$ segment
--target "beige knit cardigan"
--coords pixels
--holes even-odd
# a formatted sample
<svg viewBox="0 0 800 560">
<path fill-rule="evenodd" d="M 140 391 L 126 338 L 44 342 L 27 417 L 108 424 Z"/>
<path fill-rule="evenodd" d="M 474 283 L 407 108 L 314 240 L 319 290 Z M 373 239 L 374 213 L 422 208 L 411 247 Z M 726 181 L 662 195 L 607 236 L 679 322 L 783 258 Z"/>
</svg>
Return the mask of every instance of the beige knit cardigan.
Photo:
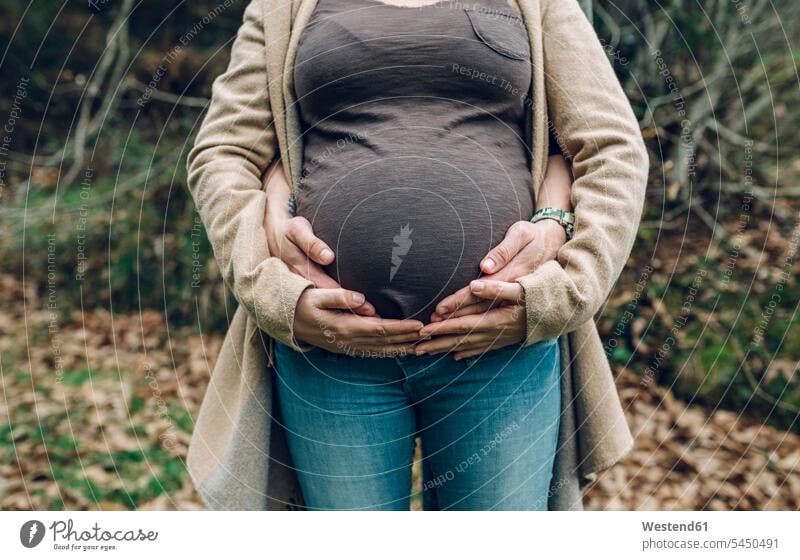
<svg viewBox="0 0 800 560">
<path fill-rule="evenodd" d="M 313 283 L 291 272 L 280 259 L 269 254 L 262 223 L 265 205 L 261 176 L 274 157 L 279 156 L 292 186 L 301 176 L 303 151 L 300 121 L 292 84 L 292 67 L 300 34 L 318 0 L 251 0 L 233 44 L 228 69 L 214 81 L 211 101 L 187 160 L 189 188 L 225 282 L 238 302 L 198 415 L 188 451 L 187 469 L 208 509 L 301 509 L 303 501 L 286 447 L 281 419 L 273 417 L 273 376 L 271 349 L 274 338 L 299 350 L 293 338 L 294 311 L 299 295 Z M 532 184 L 539 189 L 546 160 L 549 122 L 554 127 L 563 151 L 572 157 L 572 200 L 576 214 L 575 235 L 552 260 L 520 280 L 527 297 L 527 344 L 558 335 L 562 365 L 562 414 L 549 509 L 582 509 L 581 489 L 600 472 L 627 455 L 633 444 L 593 316 L 600 310 L 630 254 L 642 212 L 648 169 L 647 154 L 632 110 L 597 36 L 575 0 L 508 0 L 522 18 L 530 36 L 533 104 L 528 132 L 532 140 Z"/>
</svg>

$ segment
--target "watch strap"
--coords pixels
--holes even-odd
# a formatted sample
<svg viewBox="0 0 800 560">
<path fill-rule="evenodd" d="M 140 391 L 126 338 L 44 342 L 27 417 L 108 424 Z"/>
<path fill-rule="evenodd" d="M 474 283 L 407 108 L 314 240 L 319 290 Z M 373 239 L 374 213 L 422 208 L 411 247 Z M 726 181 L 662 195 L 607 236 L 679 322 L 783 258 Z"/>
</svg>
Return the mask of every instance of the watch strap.
<svg viewBox="0 0 800 560">
<path fill-rule="evenodd" d="M 535 223 L 543 219 L 551 219 L 556 221 L 564 227 L 566 231 L 568 240 L 572 239 L 574 231 L 574 226 L 575 218 L 574 213 L 562 210 L 561 208 L 545 207 L 536 211 L 530 221 Z"/>
</svg>

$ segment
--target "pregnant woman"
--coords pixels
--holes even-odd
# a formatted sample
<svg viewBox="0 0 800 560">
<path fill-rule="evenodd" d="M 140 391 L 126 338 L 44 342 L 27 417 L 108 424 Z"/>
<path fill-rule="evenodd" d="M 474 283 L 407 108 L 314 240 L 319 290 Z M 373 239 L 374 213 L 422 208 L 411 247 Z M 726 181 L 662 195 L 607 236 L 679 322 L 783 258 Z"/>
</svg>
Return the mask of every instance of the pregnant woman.
<svg viewBox="0 0 800 560">
<path fill-rule="evenodd" d="M 503 0 L 487 0 L 466 10 L 451 0 L 416 7 L 365 0 L 319 0 L 298 44 L 294 82 L 304 126 L 304 172 L 295 192 L 296 210 L 337 256 L 327 270 L 342 287 L 362 294 L 381 318 L 428 320 L 441 300 L 479 276 L 481 259 L 503 239 L 510 226 L 533 215 L 532 180 L 524 141 L 527 91 L 532 77 L 527 31 Z M 279 399 L 291 453 L 308 507 L 323 509 L 408 509 L 415 437 L 421 438 L 423 453 L 423 498 L 425 509 L 545 509 L 556 448 L 560 408 L 558 347 L 555 336 L 523 348 L 524 320 L 498 348 L 461 363 L 414 348 L 414 356 L 368 355 L 342 345 L 336 354 L 322 348 L 303 353 L 278 343 L 275 349 Z M 297 339 L 314 344 L 319 328 L 312 320 L 307 325 L 302 297 L 295 318 Z M 392 341 L 415 342 L 416 332 Z"/>
<path fill-rule="evenodd" d="M 616 395 L 607 395 L 608 369 L 595 376 L 584 360 L 573 377 L 571 347 L 586 340 L 595 369 L 606 366 L 592 320 L 630 250 L 641 209 L 647 162 L 635 120 L 597 40 L 575 2 L 482 0 L 466 5 L 453 0 L 298 0 L 290 11 L 269 0 L 255 0 L 247 9 L 227 73 L 216 82 L 212 103 L 189 160 L 189 184 L 225 278 L 245 311 L 242 381 L 236 380 L 237 342 L 221 358 L 197 424 L 205 436 L 229 412 L 224 403 L 239 395 L 234 416 L 249 442 L 260 433 L 269 438 L 270 469 L 233 434 L 202 450 L 193 442 L 188 466 L 207 504 L 233 503 L 222 491 L 233 487 L 240 504 L 251 497 L 221 472 L 230 467 L 251 484 L 266 476 L 268 499 L 273 478 L 285 470 L 295 471 L 305 507 L 312 509 L 409 509 L 415 440 L 421 439 L 424 509 L 547 509 L 560 445 L 572 437 L 573 403 L 565 388 L 564 371 L 595 399 L 589 446 L 590 469 L 617 458 L 630 444 Z M 555 143 L 541 122 L 551 100 L 554 126 L 571 161 L 575 181 L 570 194 L 568 171 L 548 194 L 541 185 L 545 175 L 558 176 Z M 276 403 L 266 430 L 250 427 L 258 410 L 241 392 L 273 389 Z M 268 379 L 253 377 L 253 341 L 259 331 L 268 335 Z M 534 209 L 546 209 L 549 242 L 530 244 Z M 545 97 L 543 55 L 565 48 L 587 48 L 586 55 L 552 56 L 554 68 Z M 291 265 L 292 242 L 324 267 Z M 286 227 L 300 222 L 285 213 L 289 192 L 295 213 L 308 226 L 301 234 Z M 570 243 L 563 225 L 575 203 L 575 237 Z M 279 458 L 274 433 L 285 433 L 288 454 Z M 528 254 L 536 247 L 550 247 L 557 260 Z M 268 194 L 260 190 L 262 175 L 272 163 Z M 267 80 L 256 68 L 266 49 Z M 312 231 L 319 239 L 316 249 L 302 242 Z M 289 31 L 285 18 L 296 18 L 286 43 L 278 38 Z M 593 68 L 608 83 L 591 84 Z M 555 35 L 543 50 L 549 21 Z M 265 221 L 259 242 L 253 220 Z M 575 331 L 584 333 L 568 342 L 562 335 Z"/>
</svg>

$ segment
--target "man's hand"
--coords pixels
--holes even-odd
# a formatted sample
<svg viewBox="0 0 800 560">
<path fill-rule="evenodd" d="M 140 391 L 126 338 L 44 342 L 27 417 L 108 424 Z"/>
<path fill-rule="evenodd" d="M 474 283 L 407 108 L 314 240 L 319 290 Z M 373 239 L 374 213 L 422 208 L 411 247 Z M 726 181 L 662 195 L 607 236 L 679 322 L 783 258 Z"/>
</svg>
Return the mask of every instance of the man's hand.
<svg viewBox="0 0 800 560">
<path fill-rule="evenodd" d="M 271 224 L 268 239 L 270 253 L 281 258 L 291 270 L 314 282 L 316 288 L 337 288 L 341 287 L 335 280 L 328 275 L 322 267 L 331 264 L 334 260 L 335 256 L 333 252 L 324 242 L 314 235 L 312 227 L 306 218 L 286 216 L 279 218 L 270 218 Z"/>
</svg>

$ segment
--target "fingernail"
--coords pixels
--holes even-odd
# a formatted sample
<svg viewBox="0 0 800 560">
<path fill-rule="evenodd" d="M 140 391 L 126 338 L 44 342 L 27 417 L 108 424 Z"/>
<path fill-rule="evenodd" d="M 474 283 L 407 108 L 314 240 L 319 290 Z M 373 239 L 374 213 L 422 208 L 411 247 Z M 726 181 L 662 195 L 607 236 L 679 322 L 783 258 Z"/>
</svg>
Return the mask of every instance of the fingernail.
<svg viewBox="0 0 800 560">
<path fill-rule="evenodd" d="M 483 290 L 485 286 L 483 281 L 474 281 L 472 282 L 471 283 L 471 288 L 475 291 L 479 291 Z"/>
<path fill-rule="evenodd" d="M 447 306 L 441 306 L 436 309 L 436 313 L 440 315 L 442 315 L 446 314 L 449 310 Z"/>
<path fill-rule="evenodd" d="M 321 253 L 321 258 L 324 260 L 329 260 L 333 258 L 334 257 L 334 253 L 329 249 L 323 249 Z"/>
<path fill-rule="evenodd" d="M 415 351 L 415 355 L 419 356 L 422 355 L 426 354 L 426 352 L 425 350 L 420 348 L 416 348 Z"/>
<path fill-rule="evenodd" d="M 492 258 L 488 258 L 483 261 L 483 264 L 484 268 L 490 271 L 494 269 L 495 265 L 495 263 L 493 259 Z"/>
<path fill-rule="evenodd" d="M 366 297 L 362 294 L 358 293 L 353 293 L 352 298 L 354 302 L 360 304 L 364 302 Z"/>
</svg>

